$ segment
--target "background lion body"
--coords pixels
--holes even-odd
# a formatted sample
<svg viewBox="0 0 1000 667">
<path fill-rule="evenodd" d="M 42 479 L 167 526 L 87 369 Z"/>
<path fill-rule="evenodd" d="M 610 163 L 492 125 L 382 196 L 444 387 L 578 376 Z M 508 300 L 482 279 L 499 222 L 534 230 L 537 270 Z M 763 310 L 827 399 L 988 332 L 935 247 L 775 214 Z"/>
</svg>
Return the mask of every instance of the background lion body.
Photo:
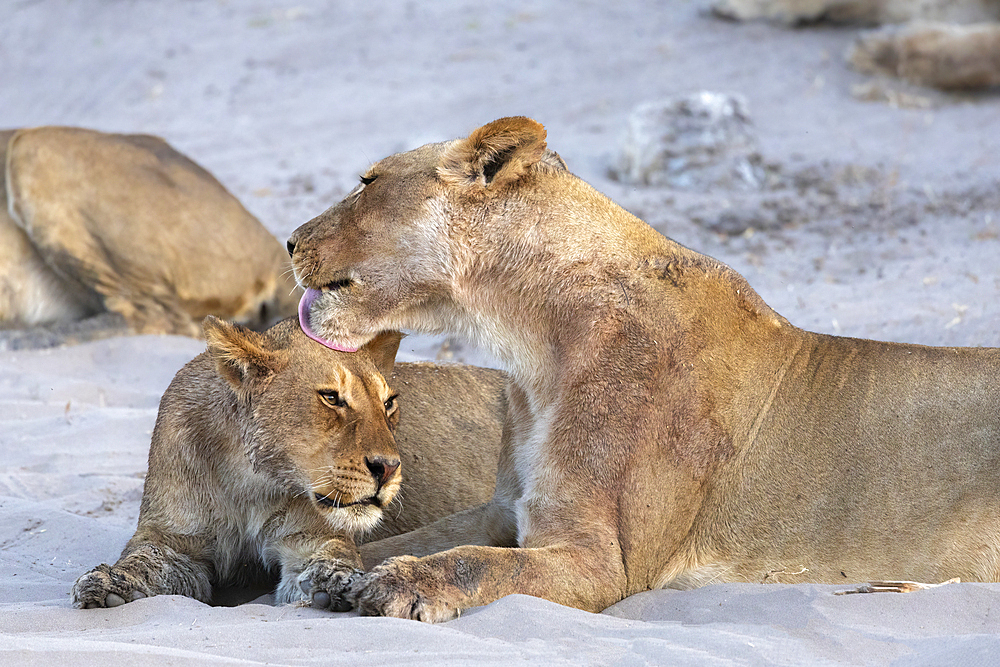
<svg viewBox="0 0 1000 667">
<path fill-rule="evenodd" d="M 154 136 L 110 134 L 77 128 L 45 127 L 0 133 L 0 161 L 5 168 L 0 223 L 0 326 L 29 326 L 74 320 L 106 310 L 120 314 L 129 328 L 136 333 L 172 333 L 200 336 L 200 321 L 209 313 L 256 327 L 294 313 L 298 295 L 287 274 L 288 259 L 280 243 L 208 172 Z"/>
<path fill-rule="evenodd" d="M 363 611 L 436 621 L 510 593 L 524 593 L 595 611 L 639 591 L 665 586 L 690 587 L 713 581 L 839 582 L 848 579 L 998 579 L 1000 489 L 1000 350 L 940 349 L 823 336 L 797 329 L 767 306 L 734 270 L 663 237 L 559 166 L 546 149 L 542 126 L 524 118 L 495 120 L 464 139 L 385 158 L 364 175 L 365 187 L 296 231 L 291 240 L 297 277 L 306 287 L 325 290 L 310 310 L 312 328 L 320 335 L 357 346 L 384 328 L 454 331 L 468 336 L 501 358 L 514 378 L 496 491 L 491 503 L 363 552 L 367 563 L 398 552 L 420 556 L 391 559 L 371 572 L 358 602 Z M 422 263 L 407 267 L 407 253 Z"/>
<path fill-rule="evenodd" d="M 718 15 L 738 20 L 763 19 L 790 25 L 814 24 L 821 22 L 870 26 L 888 24 L 884 29 L 862 33 L 846 56 L 851 66 L 864 73 L 896 76 L 913 83 L 951 90 L 972 90 L 1000 86 L 1000 0 L 717 0 L 712 7 Z"/>
</svg>

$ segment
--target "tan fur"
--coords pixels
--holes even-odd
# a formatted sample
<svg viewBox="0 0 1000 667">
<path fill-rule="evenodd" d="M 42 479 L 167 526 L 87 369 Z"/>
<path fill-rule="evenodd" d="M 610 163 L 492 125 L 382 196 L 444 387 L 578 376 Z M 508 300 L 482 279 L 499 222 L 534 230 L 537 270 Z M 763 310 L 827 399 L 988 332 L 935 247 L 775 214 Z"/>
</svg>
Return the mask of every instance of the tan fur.
<svg viewBox="0 0 1000 667">
<path fill-rule="evenodd" d="M 131 330 L 141 333 L 163 332 L 200 336 L 200 322 L 208 313 L 257 327 L 294 313 L 297 298 L 283 247 L 214 177 L 160 139 L 154 136 L 109 134 L 76 128 L 43 127 L 0 133 L 0 162 L 4 170 L 0 216 L 0 326 L 29 326 L 69 321 L 104 311 L 120 313 Z"/>
<path fill-rule="evenodd" d="M 378 565 L 350 592 L 363 612 L 439 621 L 511 593 L 525 593 L 596 612 L 635 592 L 663 586 L 690 587 L 717 581 L 841 582 L 876 579 L 996 581 L 1000 575 L 1000 349 L 940 349 L 825 336 L 797 329 L 776 313 L 731 268 L 665 238 L 549 159 L 532 163 L 546 135 L 540 124 L 522 117 L 489 124 L 467 138 L 385 158 L 364 175 L 369 184 L 296 231 L 290 241 L 296 274 L 305 287 L 324 289 L 308 316 L 317 334 L 359 346 L 386 328 L 451 331 L 468 335 L 497 354 L 511 370 L 510 405 L 494 498 L 488 504 L 361 551 L 368 565 L 393 554 L 409 554 Z M 490 144 L 495 133 L 507 148 L 491 157 L 474 148 Z"/>
<path fill-rule="evenodd" d="M 848 54 L 849 61 L 854 68 L 867 74 L 885 74 L 899 77 L 913 83 L 945 89 L 978 89 L 1000 86 L 1000 23 L 961 25 L 941 23 L 917 22 L 900 27 L 887 28 L 861 35 Z"/>
<path fill-rule="evenodd" d="M 861 34 L 846 56 L 850 66 L 864 73 L 895 76 L 916 84 L 950 90 L 991 88 L 1000 84 L 1000 0 L 716 0 L 712 11 L 722 16 L 739 20 L 763 19 L 793 25 L 824 21 L 842 24 L 867 25 L 900 24 Z"/>
<path fill-rule="evenodd" d="M 312 598 L 317 605 L 344 608 L 339 592 L 362 565 L 353 538 L 373 538 L 408 531 L 490 498 L 505 406 L 503 373 L 473 367 L 400 364 L 390 376 L 400 334 L 380 334 L 356 354 L 334 352 L 305 337 L 294 320 L 287 320 L 261 334 L 209 317 L 204 324 L 209 349 L 180 370 L 164 395 L 153 436 L 137 531 L 114 566 L 102 565 L 77 580 L 71 596 L 76 607 L 113 606 L 151 595 L 181 594 L 209 602 L 220 587 L 237 586 L 276 576 L 279 603 Z M 402 477 L 406 489 L 394 503 Z M 384 376 L 399 390 L 398 400 Z M 400 458 L 395 442 L 407 449 Z"/>
</svg>

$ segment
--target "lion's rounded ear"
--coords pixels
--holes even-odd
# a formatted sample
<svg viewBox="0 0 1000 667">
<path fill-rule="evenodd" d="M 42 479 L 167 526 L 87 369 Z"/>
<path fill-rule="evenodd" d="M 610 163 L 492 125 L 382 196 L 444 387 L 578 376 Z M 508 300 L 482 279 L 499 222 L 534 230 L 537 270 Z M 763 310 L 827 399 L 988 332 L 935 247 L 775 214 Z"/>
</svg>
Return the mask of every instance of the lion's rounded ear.
<svg viewBox="0 0 1000 667">
<path fill-rule="evenodd" d="M 380 373 L 386 378 L 390 377 L 403 333 L 396 331 L 386 331 L 377 335 L 362 347 L 371 357 Z"/>
<path fill-rule="evenodd" d="M 207 344 L 207 349 L 214 361 L 219 374 L 241 395 L 253 388 L 258 390 L 263 389 L 270 380 L 283 366 L 285 356 L 275 348 L 273 340 L 266 333 L 259 333 L 244 327 L 220 319 L 210 315 L 203 322 L 203 328 Z"/>
<path fill-rule="evenodd" d="M 468 138 L 457 141 L 446 149 L 438 169 L 438 175 L 447 183 L 458 186 L 469 186 L 478 185 L 484 187 L 499 186 L 517 180 L 542 159 L 546 151 L 546 131 L 540 123 L 525 117 L 510 117 L 496 120 L 474 131 Z"/>
</svg>

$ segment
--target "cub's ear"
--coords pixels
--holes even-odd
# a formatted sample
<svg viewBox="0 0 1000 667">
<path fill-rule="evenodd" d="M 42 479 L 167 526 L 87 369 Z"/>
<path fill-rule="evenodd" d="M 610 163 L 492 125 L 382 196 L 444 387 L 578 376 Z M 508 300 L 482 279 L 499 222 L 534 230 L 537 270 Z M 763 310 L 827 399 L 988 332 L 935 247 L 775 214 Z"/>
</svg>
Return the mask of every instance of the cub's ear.
<svg viewBox="0 0 1000 667">
<path fill-rule="evenodd" d="M 403 334 L 396 331 L 386 331 L 379 334 L 361 348 L 370 355 L 380 373 L 388 380 L 391 373 Z"/>
<path fill-rule="evenodd" d="M 509 117 L 494 121 L 476 130 L 468 137 L 453 144 L 445 151 L 437 173 L 446 183 L 457 186 L 470 186 L 477 185 L 483 187 L 500 186 L 515 181 L 542 159 L 546 152 L 546 131 L 542 125 L 526 117 Z"/>
<path fill-rule="evenodd" d="M 259 391 L 266 387 L 274 375 L 282 369 L 286 360 L 284 355 L 274 348 L 273 342 L 266 335 L 222 320 L 210 315 L 203 322 L 203 328 L 207 344 L 207 350 L 212 357 L 219 373 L 233 388 L 242 397 L 253 388 Z"/>
</svg>

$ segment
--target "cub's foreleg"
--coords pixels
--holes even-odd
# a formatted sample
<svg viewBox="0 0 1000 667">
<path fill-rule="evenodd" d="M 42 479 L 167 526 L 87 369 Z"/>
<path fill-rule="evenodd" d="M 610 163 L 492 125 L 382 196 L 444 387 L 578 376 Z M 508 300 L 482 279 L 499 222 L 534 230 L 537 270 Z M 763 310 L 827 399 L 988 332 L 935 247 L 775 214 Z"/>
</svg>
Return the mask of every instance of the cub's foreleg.
<svg viewBox="0 0 1000 667">
<path fill-rule="evenodd" d="M 311 601 L 312 606 L 337 611 L 348 611 L 352 606 L 345 594 L 363 574 L 363 565 L 353 538 L 345 532 L 334 536 L 309 536 L 300 534 L 284 540 L 281 546 L 282 553 L 280 559 L 281 579 L 275 594 L 278 603 L 290 603 L 305 599 Z"/>
<path fill-rule="evenodd" d="M 156 540 L 137 534 L 129 542 L 117 562 L 112 566 L 102 564 L 76 581 L 71 592 L 73 606 L 79 608 L 113 607 L 142 598 L 158 595 L 184 595 L 206 603 L 210 602 L 212 589 L 210 581 L 211 565 L 207 559 L 191 555 L 202 550 L 198 544 L 185 544 L 183 551 Z"/>
</svg>

